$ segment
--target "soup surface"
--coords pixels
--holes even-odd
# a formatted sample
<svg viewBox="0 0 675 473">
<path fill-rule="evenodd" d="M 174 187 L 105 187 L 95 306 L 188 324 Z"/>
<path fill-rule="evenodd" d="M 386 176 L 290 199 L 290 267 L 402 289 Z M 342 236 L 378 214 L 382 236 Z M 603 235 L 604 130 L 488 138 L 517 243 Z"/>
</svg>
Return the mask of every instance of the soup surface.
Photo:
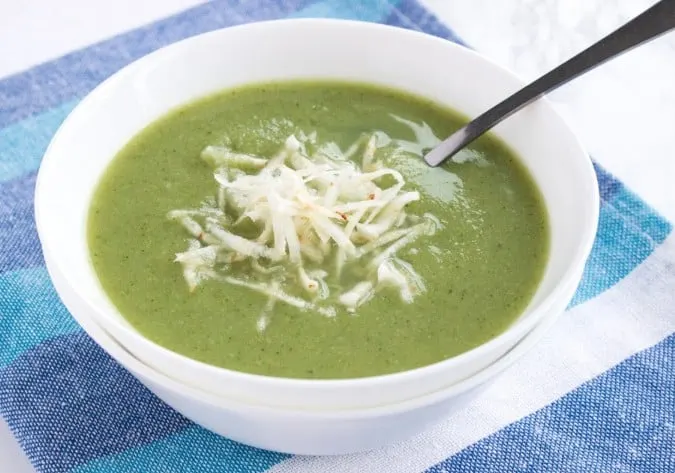
<svg viewBox="0 0 675 473">
<path fill-rule="evenodd" d="M 418 97 L 354 82 L 290 82 L 246 86 L 208 97 L 178 109 L 145 128 L 120 151 L 102 177 L 92 201 L 88 224 L 88 238 L 92 263 L 106 293 L 125 318 L 143 335 L 174 351 L 211 364 L 250 373 L 298 378 L 340 378 L 387 374 L 434 363 L 476 347 L 504 331 L 527 306 L 544 272 L 549 242 L 547 215 L 541 195 L 527 171 L 497 138 L 487 134 L 440 169 L 426 167 L 421 154 L 466 121 L 457 114 Z M 263 251 L 266 256 L 254 261 L 234 251 L 210 260 L 208 271 L 192 271 L 186 262 L 193 249 L 209 247 L 201 228 L 212 228 L 213 240 L 219 242 L 215 225 L 255 244 L 263 224 L 233 214 L 221 190 L 242 175 L 254 175 L 287 146 L 311 160 L 335 161 L 342 167 L 349 158 L 361 174 L 385 168 L 396 170 L 405 181 L 398 194 L 405 205 L 399 205 L 389 238 L 370 245 L 365 216 L 354 232 L 362 231 L 360 247 L 348 254 L 366 256 L 341 265 L 335 240 L 316 244 L 328 256 L 312 260 L 304 270 L 274 253 L 271 247 L 280 243 L 272 230 Z M 399 182 L 395 172 L 374 178 L 375 191 L 363 199 L 376 200 Z M 340 217 L 330 221 L 342 230 L 359 211 L 343 203 L 335 207 Z M 379 255 L 417 228 L 424 229 L 391 250 L 392 259 Z M 218 182 L 213 178 L 216 160 L 222 174 Z M 292 255 L 292 238 L 280 242 Z M 320 185 L 309 183 L 311 196 Z M 366 164 L 363 157 L 370 152 L 372 163 Z M 369 223 L 384 221 L 381 215 Z"/>
</svg>

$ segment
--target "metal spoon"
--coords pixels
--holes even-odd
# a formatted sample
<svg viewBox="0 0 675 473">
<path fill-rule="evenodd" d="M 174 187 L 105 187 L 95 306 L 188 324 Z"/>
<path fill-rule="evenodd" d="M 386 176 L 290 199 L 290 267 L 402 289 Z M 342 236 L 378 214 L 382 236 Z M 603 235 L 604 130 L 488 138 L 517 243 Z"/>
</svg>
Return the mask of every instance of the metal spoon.
<svg viewBox="0 0 675 473">
<path fill-rule="evenodd" d="M 457 131 L 426 154 L 423 159 L 432 167 L 438 166 L 468 144 L 512 114 L 551 91 L 613 58 L 631 49 L 665 34 L 675 27 L 675 0 L 662 0 L 609 35 L 528 85 L 485 112 Z"/>
</svg>

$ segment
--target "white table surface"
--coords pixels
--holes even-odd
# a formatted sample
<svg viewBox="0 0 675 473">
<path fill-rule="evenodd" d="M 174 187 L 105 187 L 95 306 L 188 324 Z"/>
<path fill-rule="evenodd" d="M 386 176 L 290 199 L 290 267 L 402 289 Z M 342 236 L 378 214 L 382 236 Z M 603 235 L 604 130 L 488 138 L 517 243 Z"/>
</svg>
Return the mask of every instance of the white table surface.
<svg viewBox="0 0 675 473">
<path fill-rule="evenodd" d="M 675 192 L 669 182 L 675 177 L 675 135 L 672 131 L 675 118 L 675 33 L 612 62 L 550 95 L 594 158 L 615 174 L 670 220 L 675 220 Z M 532 79 L 579 51 L 656 1 L 653 0 L 455 0 L 421 0 L 449 24 L 470 44 L 497 62 L 515 71 L 527 79 Z M 20 2 L 0 1 L 0 77 L 20 71 L 73 50 L 152 21 L 202 2 L 202 0 L 118 0 L 114 2 L 93 2 L 89 0 L 33 0 Z M 4 422 L 0 419 L 0 471 L 10 473 L 34 473 Z"/>
</svg>

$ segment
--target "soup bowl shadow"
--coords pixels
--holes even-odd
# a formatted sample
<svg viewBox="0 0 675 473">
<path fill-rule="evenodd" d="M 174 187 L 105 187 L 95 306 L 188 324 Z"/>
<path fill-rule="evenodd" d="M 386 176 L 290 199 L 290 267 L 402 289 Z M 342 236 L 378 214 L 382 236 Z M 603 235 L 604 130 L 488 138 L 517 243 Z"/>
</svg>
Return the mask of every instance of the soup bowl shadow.
<svg viewBox="0 0 675 473">
<path fill-rule="evenodd" d="M 85 311 L 80 310 L 78 297 L 66 288 L 67 283 L 57 269 L 49 271 L 56 287 L 64 297 L 63 301 L 79 324 L 96 343 L 146 387 L 168 405 L 187 418 L 209 430 L 232 440 L 262 449 L 297 455 L 341 455 L 373 450 L 406 440 L 466 409 L 508 368 L 518 369 L 514 364 L 539 342 L 559 317 L 575 290 L 581 274 L 569 284 L 553 308 L 533 329 L 505 354 L 488 367 L 449 387 L 403 402 L 361 409 L 325 410 L 275 407 L 251 404 L 209 393 L 171 378 L 145 364 L 130 353 L 108 333 Z"/>
<path fill-rule="evenodd" d="M 335 79 L 379 84 L 421 96 L 473 117 L 524 85 L 517 77 L 474 52 L 437 37 L 382 25 L 340 20 L 299 19 L 256 23 L 219 30 L 189 38 L 154 52 L 125 67 L 92 91 L 68 116 L 48 146 L 38 174 L 35 195 L 36 223 L 47 268 L 60 279 L 55 285 L 61 298 L 70 300 L 69 307 L 78 320 L 92 319 L 141 363 L 195 389 L 248 404 L 295 409 L 358 409 L 397 403 L 436 392 L 472 376 L 498 361 L 549 314 L 562 311 L 572 296 L 568 288 L 577 283 L 593 244 L 598 221 L 599 201 L 597 181 L 590 159 L 566 123 L 546 100 L 540 100 L 500 124 L 494 131 L 522 159 L 541 191 L 550 218 L 550 254 L 543 278 L 530 304 L 505 332 L 468 352 L 431 365 L 399 373 L 355 379 L 331 380 L 306 380 L 254 375 L 207 365 L 164 348 L 141 335 L 122 316 L 103 291 L 90 261 L 86 236 L 86 223 L 90 200 L 100 177 L 117 152 L 141 129 L 176 107 L 220 90 L 250 83 L 294 79 Z"/>
</svg>

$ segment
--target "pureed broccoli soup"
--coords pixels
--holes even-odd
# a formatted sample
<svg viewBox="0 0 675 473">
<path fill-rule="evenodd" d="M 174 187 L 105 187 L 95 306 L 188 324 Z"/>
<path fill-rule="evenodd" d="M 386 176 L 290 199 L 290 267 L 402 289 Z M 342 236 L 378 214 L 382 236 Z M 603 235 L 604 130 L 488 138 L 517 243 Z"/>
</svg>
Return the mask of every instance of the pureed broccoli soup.
<svg viewBox="0 0 675 473">
<path fill-rule="evenodd" d="M 503 144 L 488 134 L 440 168 L 429 168 L 420 157 L 464 122 L 458 115 L 421 98 L 366 84 L 296 81 L 243 87 L 211 96 L 178 109 L 144 129 L 116 155 L 95 191 L 88 222 L 88 237 L 92 263 L 106 293 L 125 318 L 146 337 L 170 349 L 206 363 L 250 373 L 299 378 L 345 378 L 387 374 L 434 363 L 476 347 L 504 331 L 527 306 L 540 280 L 547 260 L 549 240 L 547 216 L 540 193 L 525 168 Z"/>
</svg>

